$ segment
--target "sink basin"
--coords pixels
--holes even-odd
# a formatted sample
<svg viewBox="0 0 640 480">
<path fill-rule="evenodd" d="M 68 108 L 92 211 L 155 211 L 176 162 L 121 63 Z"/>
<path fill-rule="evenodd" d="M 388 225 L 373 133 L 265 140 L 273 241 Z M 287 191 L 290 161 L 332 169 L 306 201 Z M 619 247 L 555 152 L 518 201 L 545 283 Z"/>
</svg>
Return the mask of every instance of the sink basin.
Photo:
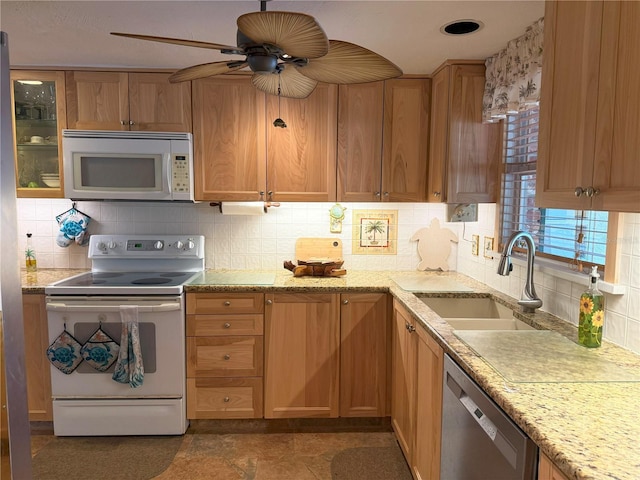
<svg viewBox="0 0 640 480">
<path fill-rule="evenodd" d="M 536 329 L 524 322 L 514 317 L 509 319 L 499 318 L 476 318 L 472 319 L 448 318 L 442 318 L 455 330 L 536 330 Z"/>
<path fill-rule="evenodd" d="M 513 316 L 513 311 L 509 308 L 488 297 L 474 298 L 449 298 L 417 297 L 456 330 L 536 330 L 533 327 Z"/>
<path fill-rule="evenodd" d="M 472 319 L 486 318 L 495 319 L 500 318 L 509 319 L 513 317 L 513 311 L 509 308 L 488 297 L 472 298 L 447 298 L 419 297 L 421 301 L 428 306 L 442 318 L 474 318 Z"/>
</svg>

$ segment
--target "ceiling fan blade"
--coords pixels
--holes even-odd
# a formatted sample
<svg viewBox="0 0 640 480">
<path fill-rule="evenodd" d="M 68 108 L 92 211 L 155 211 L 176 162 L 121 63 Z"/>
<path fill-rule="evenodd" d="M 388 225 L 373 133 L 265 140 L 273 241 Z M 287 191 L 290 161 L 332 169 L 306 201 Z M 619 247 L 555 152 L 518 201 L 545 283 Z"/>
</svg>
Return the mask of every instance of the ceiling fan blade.
<svg viewBox="0 0 640 480">
<path fill-rule="evenodd" d="M 169 77 L 169 82 L 174 83 L 193 80 L 226 73 L 246 67 L 248 63 L 245 61 L 222 61 L 192 66 L 177 71 Z"/>
<path fill-rule="evenodd" d="M 234 46 L 230 46 L 213 43 L 199 41 L 162 37 L 145 35 L 124 33 L 111 32 L 111 35 L 144 40 L 166 43 L 180 45 L 202 48 L 205 48 L 225 51 L 225 53 L 231 53 L 244 54 L 244 49 Z"/>
<path fill-rule="evenodd" d="M 311 58 L 317 58 L 326 55 L 329 49 L 329 43 L 325 33 L 314 17 L 304 14 L 292 12 L 264 11 L 241 15 L 237 20 L 237 24 L 240 31 L 256 43 L 261 44 L 265 43 L 275 45 L 292 57 Z"/>
<path fill-rule="evenodd" d="M 258 89 L 272 95 L 278 96 L 278 87 L 280 84 L 280 96 L 290 98 L 306 98 L 312 93 L 316 86 L 317 82 L 300 74 L 292 65 L 286 65 L 280 74 L 274 73 L 254 74 L 251 79 L 254 86 Z"/>
<path fill-rule="evenodd" d="M 363 47 L 347 42 L 336 40 L 330 40 L 330 46 L 328 54 L 320 58 L 310 59 L 306 65 L 297 67 L 300 73 L 319 82 L 343 84 L 356 83 L 364 83 L 389 79 L 402 75 L 402 70 L 387 59 Z"/>
</svg>

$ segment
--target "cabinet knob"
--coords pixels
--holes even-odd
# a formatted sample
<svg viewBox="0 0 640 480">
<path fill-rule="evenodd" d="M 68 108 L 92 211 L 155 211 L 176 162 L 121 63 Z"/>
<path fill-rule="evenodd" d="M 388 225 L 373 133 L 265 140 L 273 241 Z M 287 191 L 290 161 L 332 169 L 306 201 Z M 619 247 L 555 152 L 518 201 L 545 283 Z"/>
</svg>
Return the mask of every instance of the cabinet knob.
<svg viewBox="0 0 640 480">
<path fill-rule="evenodd" d="M 264 200 L 264 198 L 265 192 L 263 191 L 259 191 L 260 200 Z"/>
<path fill-rule="evenodd" d="M 128 121 L 129 125 L 135 125 L 135 122 L 131 120 Z"/>
<path fill-rule="evenodd" d="M 224 322 L 224 327 L 225 329 L 229 329 L 231 325 L 230 323 L 226 322 L 225 324 Z"/>
<path fill-rule="evenodd" d="M 575 188 L 574 193 L 576 197 L 581 197 L 582 195 L 586 193 L 586 191 L 581 187 L 579 186 Z"/>
<path fill-rule="evenodd" d="M 407 326 L 407 330 L 408 328 L 409 333 L 413 333 L 415 330 L 415 326 L 410 324 Z"/>
<path fill-rule="evenodd" d="M 230 306 L 231 304 L 231 302 L 229 301 L 225 301 L 224 304 L 226 306 Z"/>
<path fill-rule="evenodd" d="M 230 401 L 230 397 L 226 396 L 226 398 L 225 396 L 223 400 L 226 404 L 227 403 Z"/>
<path fill-rule="evenodd" d="M 389 196 L 389 192 L 385 191 L 384 193 L 383 191 L 383 196 L 387 197 Z"/>
<path fill-rule="evenodd" d="M 125 120 L 121 120 L 120 123 L 120 124 L 124 126 L 125 125 L 127 124 Z"/>
<path fill-rule="evenodd" d="M 381 192 L 380 191 L 376 191 L 375 193 L 374 191 L 374 196 L 380 198 L 381 194 Z"/>
<path fill-rule="evenodd" d="M 268 191 L 267 193 L 269 201 L 270 200 L 274 199 L 273 198 L 273 191 Z"/>
<path fill-rule="evenodd" d="M 223 358 L 225 359 L 223 360 L 230 360 L 230 356 L 229 354 L 225 354 Z"/>
<path fill-rule="evenodd" d="M 438 191 L 434 192 L 433 191 L 433 196 L 436 197 L 440 197 L 441 193 Z"/>
<path fill-rule="evenodd" d="M 271 305 L 273 303 L 272 300 L 269 299 L 268 301 L 267 299 L 265 303 L 268 305 Z"/>
<path fill-rule="evenodd" d="M 345 299 L 342 303 L 345 305 L 346 305 L 350 302 L 349 301 Z"/>
<path fill-rule="evenodd" d="M 600 193 L 600 190 L 591 186 L 586 189 L 585 193 L 587 197 L 591 197 L 596 196 Z"/>
</svg>

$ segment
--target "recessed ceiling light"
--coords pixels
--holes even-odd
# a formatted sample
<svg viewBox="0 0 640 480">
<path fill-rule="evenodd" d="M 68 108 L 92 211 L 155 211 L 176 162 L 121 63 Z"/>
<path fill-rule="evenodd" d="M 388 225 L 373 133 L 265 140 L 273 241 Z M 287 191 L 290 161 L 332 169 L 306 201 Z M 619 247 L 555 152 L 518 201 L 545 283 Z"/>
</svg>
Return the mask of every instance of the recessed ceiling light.
<svg viewBox="0 0 640 480">
<path fill-rule="evenodd" d="M 483 28 L 484 24 L 480 21 L 476 20 L 467 19 L 463 20 L 456 20 L 447 24 L 443 25 L 440 29 L 441 33 L 448 35 L 457 35 L 455 36 L 470 34 L 474 32 L 478 31 Z"/>
</svg>

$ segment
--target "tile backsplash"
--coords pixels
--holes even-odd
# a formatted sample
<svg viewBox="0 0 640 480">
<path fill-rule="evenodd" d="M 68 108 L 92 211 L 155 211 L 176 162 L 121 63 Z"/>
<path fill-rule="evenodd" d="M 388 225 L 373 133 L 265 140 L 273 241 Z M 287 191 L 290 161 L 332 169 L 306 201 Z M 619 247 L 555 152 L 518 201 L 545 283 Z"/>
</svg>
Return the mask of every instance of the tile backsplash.
<svg viewBox="0 0 640 480">
<path fill-rule="evenodd" d="M 192 204 L 116 202 L 77 202 L 77 208 L 93 218 L 88 230 L 90 234 L 124 234 L 133 233 L 200 234 L 206 237 L 206 269 L 280 270 L 285 260 L 295 261 L 295 240 L 300 237 L 336 237 L 343 241 L 345 269 L 372 270 L 415 270 L 420 260 L 416 242 L 409 240 L 418 229 L 428 226 L 433 218 L 437 218 L 443 228 L 449 228 L 458 235 L 458 244 L 453 243 L 448 261 L 451 270 L 456 270 L 518 299 L 524 282 L 524 269 L 516 264 L 511 276 L 503 277 L 496 274 L 498 255 L 493 259 L 483 256 L 484 237 L 494 237 L 495 204 L 479 204 L 477 222 L 447 223 L 447 207 L 442 204 L 395 203 L 347 203 L 341 234 L 329 233 L 329 210 L 333 203 L 285 203 L 261 216 L 223 216 L 217 207 L 211 207 L 208 203 Z M 640 214 L 622 214 L 623 223 L 622 254 L 620 282 L 628 288 L 625 295 L 607 295 L 604 338 L 640 354 Z M 84 247 L 73 244 L 66 248 L 57 247 L 55 239 L 58 232 L 55 216 L 71 207 L 70 201 L 61 199 L 17 199 L 18 225 L 21 238 L 19 248 L 24 248 L 27 232 L 33 233 L 32 242 L 37 254 L 39 268 L 91 268 Z M 353 210 L 398 210 L 397 255 L 361 255 L 352 253 L 352 216 Z M 578 283 L 558 278 L 547 272 L 535 272 L 535 288 L 544 301 L 543 309 L 577 325 L 578 299 L 588 281 Z M 479 235 L 481 253 L 475 257 L 471 252 L 472 235 Z"/>
</svg>

